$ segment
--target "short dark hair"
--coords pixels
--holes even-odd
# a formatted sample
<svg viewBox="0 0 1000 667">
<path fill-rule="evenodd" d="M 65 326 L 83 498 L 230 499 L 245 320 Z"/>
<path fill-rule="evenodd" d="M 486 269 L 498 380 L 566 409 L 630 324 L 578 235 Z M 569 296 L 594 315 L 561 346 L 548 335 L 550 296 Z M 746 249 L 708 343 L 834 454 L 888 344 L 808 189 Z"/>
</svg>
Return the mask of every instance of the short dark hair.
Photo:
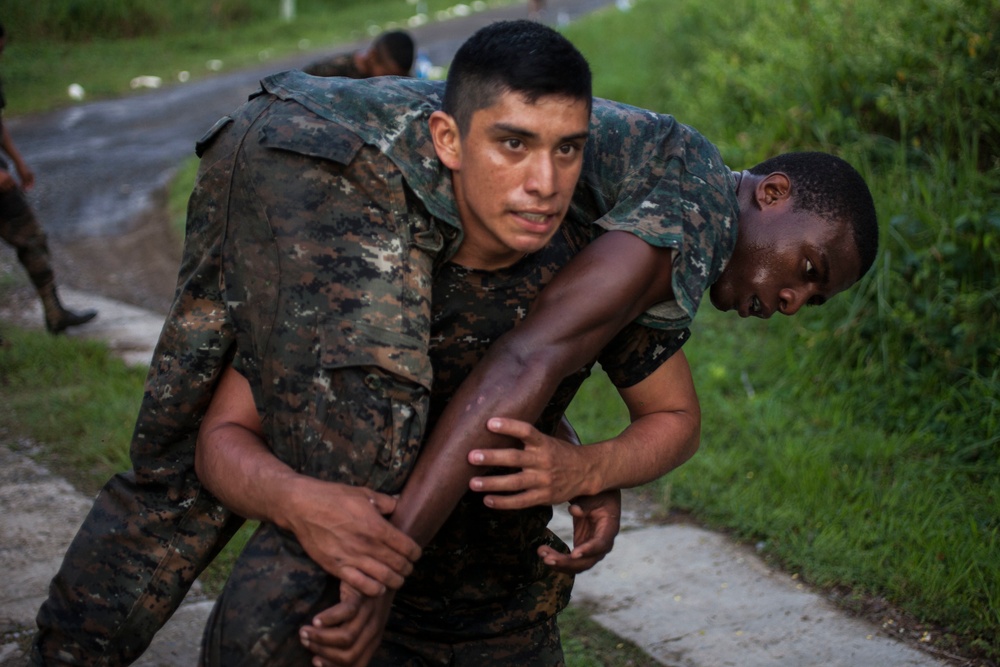
<svg viewBox="0 0 1000 667">
<path fill-rule="evenodd" d="M 784 172 L 790 179 L 793 210 L 804 210 L 831 221 L 845 222 L 850 225 L 861 264 L 859 279 L 870 269 L 876 258 L 879 234 L 877 217 L 873 199 L 867 184 L 859 172 L 846 161 L 834 155 L 822 152 L 795 152 L 778 155 L 762 162 L 749 170 L 751 174 L 763 176 L 776 172 Z"/>
<path fill-rule="evenodd" d="M 461 133 L 467 132 L 473 112 L 492 106 L 502 94 L 509 92 L 521 93 L 531 104 L 544 96 L 563 96 L 586 101 L 589 110 L 592 106 L 591 72 L 587 61 L 571 42 L 555 30 L 538 22 L 526 20 L 512 20 L 492 23 L 474 33 L 458 50 L 449 68 L 442 109 L 454 118 Z"/>
<path fill-rule="evenodd" d="M 413 64 L 415 47 L 412 37 L 406 31 L 389 31 L 381 34 L 375 41 L 373 47 L 380 49 L 384 49 L 384 53 L 404 72 L 409 72 Z"/>
</svg>

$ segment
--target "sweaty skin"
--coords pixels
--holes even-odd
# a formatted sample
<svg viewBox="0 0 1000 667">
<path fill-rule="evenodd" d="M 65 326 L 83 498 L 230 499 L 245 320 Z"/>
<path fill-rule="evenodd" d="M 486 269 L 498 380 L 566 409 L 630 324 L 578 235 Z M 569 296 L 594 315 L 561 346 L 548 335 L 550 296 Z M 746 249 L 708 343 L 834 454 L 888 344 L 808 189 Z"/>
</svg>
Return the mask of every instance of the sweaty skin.
<svg viewBox="0 0 1000 667">
<path fill-rule="evenodd" d="M 529 315 L 520 325 L 494 343 L 452 399 L 428 441 L 400 497 L 391 521 L 421 545 L 427 544 L 466 491 L 477 469 L 467 461 L 471 451 L 466 442 L 476 442 L 476 450 L 509 448 L 512 443 L 507 437 L 488 431 L 485 424 L 496 415 L 533 424 L 562 378 L 596 356 L 618 331 L 652 305 L 671 298 L 671 251 L 655 248 L 627 233 L 609 231 L 587 246 L 542 292 Z M 377 648 L 391 606 L 392 592 L 376 598 L 362 598 L 342 585 L 342 603 L 316 617 L 313 628 L 302 628 L 303 643 L 317 654 L 316 665 L 366 665 Z M 649 480 L 653 461 L 662 452 L 642 446 L 661 441 L 661 425 L 655 412 L 650 419 L 639 418 L 622 435 L 636 444 L 636 456 L 610 456 L 606 464 L 619 476 L 614 487 L 630 486 Z M 627 458 L 628 466 L 612 463 Z"/>
</svg>

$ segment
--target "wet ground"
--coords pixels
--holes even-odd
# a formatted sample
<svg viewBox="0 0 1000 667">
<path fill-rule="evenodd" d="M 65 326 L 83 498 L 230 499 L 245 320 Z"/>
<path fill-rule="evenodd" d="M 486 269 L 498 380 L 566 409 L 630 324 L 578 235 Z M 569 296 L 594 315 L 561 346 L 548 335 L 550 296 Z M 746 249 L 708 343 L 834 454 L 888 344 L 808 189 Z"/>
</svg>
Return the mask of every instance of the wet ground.
<svg viewBox="0 0 1000 667">
<path fill-rule="evenodd" d="M 195 141 L 220 117 L 244 102 L 263 76 L 309 63 L 319 52 L 312 52 L 297 58 L 271 62 L 253 70 L 236 72 L 119 99 L 80 104 L 48 114 L 8 119 L 7 126 L 26 161 L 36 173 L 36 187 L 29 195 L 38 216 L 48 234 L 59 283 L 164 313 L 171 299 L 179 256 L 179 242 L 171 236 L 162 213 L 163 192 L 179 164 L 193 153 Z M 410 30 L 434 64 L 446 65 L 463 41 L 475 30 L 497 19 L 526 18 L 526 6 L 520 3 L 442 22 L 430 23 Z M 609 4 L 609 0 L 549 0 L 546 17 L 552 21 L 571 19 Z M 332 48 L 330 52 L 355 50 L 366 41 Z"/>
</svg>

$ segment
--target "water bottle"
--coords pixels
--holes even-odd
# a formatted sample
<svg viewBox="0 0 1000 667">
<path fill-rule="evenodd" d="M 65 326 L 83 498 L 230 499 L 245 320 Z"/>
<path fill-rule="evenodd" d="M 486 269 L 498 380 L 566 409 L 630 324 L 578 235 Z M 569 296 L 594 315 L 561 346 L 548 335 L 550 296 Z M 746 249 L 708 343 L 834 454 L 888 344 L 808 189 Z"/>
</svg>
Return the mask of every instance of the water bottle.
<svg viewBox="0 0 1000 667">
<path fill-rule="evenodd" d="M 429 79 L 432 67 L 434 66 L 424 50 L 418 50 L 415 65 L 415 74 L 418 79 Z"/>
</svg>

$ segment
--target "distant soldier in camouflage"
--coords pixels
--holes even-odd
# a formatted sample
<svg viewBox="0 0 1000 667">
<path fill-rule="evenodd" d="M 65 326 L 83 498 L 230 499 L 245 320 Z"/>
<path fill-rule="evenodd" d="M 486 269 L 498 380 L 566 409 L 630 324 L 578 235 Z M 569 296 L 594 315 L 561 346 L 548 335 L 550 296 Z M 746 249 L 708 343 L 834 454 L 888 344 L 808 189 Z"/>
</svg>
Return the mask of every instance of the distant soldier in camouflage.
<svg viewBox="0 0 1000 667">
<path fill-rule="evenodd" d="M 387 75 L 400 76 L 408 76 L 412 69 L 415 48 L 413 38 L 404 31 L 389 31 L 379 35 L 367 48 L 348 53 L 325 57 L 308 64 L 301 69 L 309 75 L 324 77 L 346 77 L 356 79 Z"/>
<path fill-rule="evenodd" d="M 0 157 L 0 237 L 16 250 L 19 262 L 23 265 L 42 302 L 46 328 L 51 333 L 58 334 L 69 327 L 81 325 L 93 319 L 97 313 L 93 310 L 76 312 L 66 308 L 59 299 L 53 270 L 51 264 L 46 235 L 36 218 L 25 196 L 25 192 L 33 187 L 34 175 L 22 158 L 2 120 L 2 113 L 6 105 L 2 85 L 0 81 L 0 148 L 12 161 L 21 182 L 16 181 L 4 160 Z M 0 24 L 0 56 L 6 47 L 6 30 Z"/>
<path fill-rule="evenodd" d="M 128 664 L 175 608 L 195 576 L 209 562 L 237 522 L 198 483 L 193 474 L 193 439 L 222 369 L 233 359 L 234 339 L 241 339 L 236 364 L 260 397 L 263 378 L 276 378 L 278 391 L 290 374 L 263 356 L 286 333 L 284 295 L 271 307 L 269 280 L 277 276 L 228 273 L 227 263 L 240 256 L 257 268 L 280 248 L 290 261 L 300 249 L 303 257 L 316 258 L 318 241 L 306 234 L 298 247 L 279 226 L 273 243 L 249 225 L 235 250 L 222 229 L 233 205 L 254 216 L 284 212 L 271 206 L 252 211 L 230 197 L 228 182 L 237 191 L 261 194 L 278 190 L 262 188 L 255 171 L 230 171 L 241 146 L 252 153 L 268 145 L 269 155 L 298 165 L 299 181 L 315 180 L 318 191 L 333 178 L 335 164 L 370 174 L 358 182 L 377 182 L 379 175 L 400 197 L 357 211 L 359 219 L 405 210 L 405 225 L 429 232 L 412 235 L 413 248 L 390 248 L 395 254 L 359 257 L 358 266 L 397 270 L 408 301 L 404 328 L 416 333 L 428 312 L 430 282 L 413 281 L 407 270 L 424 270 L 421 247 L 437 265 L 458 256 L 464 231 L 456 225 L 463 194 L 454 189 L 447 160 L 438 161 L 426 121 L 440 107 L 440 86 L 413 81 L 315 82 L 290 74 L 265 80 L 263 92 L 206 138 L 201 176 L 191 203 L 185 256 L 177 297 L 162 335 L 133 442 L 133 471 L 109 481 L 68 554 L 39 617 L 36 664 Z M 400 500 L 350 486 L 374 514 L 394 508 L 393 522 L 425 545 L 470 483 L 469 467 L 443 468 L 438 457 L 463 461 L 471 447 L 501 447 L 509 441 L 482 430 L 486 419 L 498 413 L 534 423 L 561 379 L 589 363 L 623 326 L 658 302 L 641 324 L 678 331 L 715 277 L 721 290 L 712 303 L 725 309 L 768 316 L 776 308 L 791 313 L 808 300 L 827 298 L 851 284 L 866 268 L 867 246 L 855 238 L 853 210 L 830 210 L 827 197 L 806 198 L 805 213 L 794 208 L 790 194 L 796 177 L 771 172 L 730 174 L 715 149 L 670 118 L 601 101 L 570 216 L 606 231 L 569 262 L 535 304 L 533 313 L 501 341 L 456 394 L 420 458 Z M 343 359 L 344 341 L 365 348 L 372 332 L 336 322 L 336 313 L 309 308 L 346 287 L 342 301 L 370 294 L 293 271 L 286 285 L 298 285 L 307 307 L 290 314 L 312 322 L 302 330 L 314 341 L 310 381 L 318 393 L 301 402 L 287 393 L 285 404 L 315 412 L 331 384 L 316 372 L 317 363 L 333 374 L 352 366 Z M 402 534 L 377 526 L 377 516 L 362 521 L 377 545 L 332 573 L 361 591 L 397 586 L 408 571 L 415 544 Z M 363 356 L 362 362 L 426 390 L 417 354 Z M 369 473 L 391 485 L 410 455 L 407 444 L 383 447 Z M 493 507 L 541 506 L 567 499 L 537 486 L 505 498 L 492 497 Z M 531 469 L 541 466 L 531 461 L 516 461 L 547 446 L 480 452 L 478 463 Z M 324 225 L 318 213 L 328 192 L 307 192 L 303 183 L 289 184 L 302 197 L 302 215 Z M 357 391 L 385 396 L 382 373 L 356 375 Z M 242 325 L 232 316 L 243 308 L 282 314 L 271 320 Z M 519 490 L 503 475 L 478 481 L 477 491 Z M 531 139 L 507 127 L 496 141 L 514 151 Z M 406 431 L 411 412 L 382 411 L 379 423 L 397 422 Z M 738 212 L 741 242 L 745 231 L 752 242 L 742 249 L 738 242 L 727 270 L 720 274 L 732 250 Z M 673 149 L 668 139 L 672 131 L 694 138 L 694 146 Z M 688 228 L 716 236 L 694 244 L 686 261 Z M 550 212 L 532 211 L 526 219 L 548 230 Z M 228 311 L 221 284 L 245 291 L 247 300 L 230 298 Z M 770 238 L 763 222 L 787 220 L 778 239 Z M 522 433 L 518 421 L 500 420 L 499 433 Z M 392 339 L 405 350 L 430 332 Z M 373 566 L 367 554 L 387 554 L 388 565 Z M 827 162 L 804 164 L 806 173 L 831 168 Z M 326 650 L 309 627 L 310 649 Z M 263 424 L 270 434 L 274 417 L 262 410 Z M 576 448 L 609 457 L 601 447 Z M 700 258 L 698 244 L 717 249 Z M 368 474 L 348 461 L 350 475 Z M 804 258 L 816 248 L 828 259 Z M 763 259 L 758 249 L 780 247 Z M 488 189 L 490 178 L 470 184 Z M 415 428 L 404 434 L 405 441 L 417 436 Z"/>
</svg>

